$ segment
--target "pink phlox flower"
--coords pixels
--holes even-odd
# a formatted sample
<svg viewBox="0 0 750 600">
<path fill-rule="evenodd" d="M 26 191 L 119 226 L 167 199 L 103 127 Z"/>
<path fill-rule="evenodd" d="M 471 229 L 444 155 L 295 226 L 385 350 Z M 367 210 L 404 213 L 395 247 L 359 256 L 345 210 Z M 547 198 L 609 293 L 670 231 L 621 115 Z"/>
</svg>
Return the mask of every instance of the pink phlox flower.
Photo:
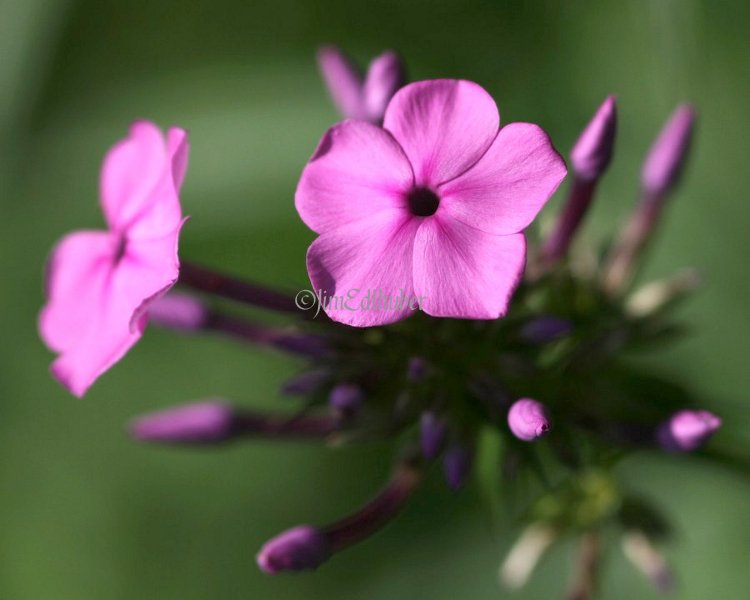
<svg viewBox="0 0 750 600">
<path fill-rule="evenodd" d="M 320 236 L 309 247 L 307 258 L 308 274 L 327 314 L 336 321 L 359 327 L 388 324 L 410 316 L 417 306 L 432 316 L 491 320 L 504 315 L 525 267 L 526 243 L 523 233 L 566 175 L 565 164 L 542 129 L 530 123 L 513 123 L 500 128 L 498 109 L 489 94 L 476 83 L 458 80 L 436 80 L 413 83 L 399 90 L 388 105 L 382 127 L 348 119 L 327 131 L 303 172 L 296 191 L 296 207 L 303 221 Z"/>
<path fill-rule="evenodd" d="M 59 355 L 50 367 L 53 375 L 76 396 L 82 396 L 97 378 L 123 356 L 140 338 L 146 325 L 148 305 L 172 287 L 178 278 L 179 264 L 177 253 L 179 231 L 184 223 L 178 195 L 187 166 L 188 152 L 187 133 L 181 129 L 171 128 L 166 136 L 151 122 L 136 122 L 130 129 L 128 137 L 116 144 L 107 154 L 102 167 L 100 185 L 101 204 L 108 230 L 104 231 L 77 231 L 66 236 L 55 247 L 48 262 L 46 287 L 47 301 L 39 317 L 39 329 L 44 342 Z"/>
</svg>

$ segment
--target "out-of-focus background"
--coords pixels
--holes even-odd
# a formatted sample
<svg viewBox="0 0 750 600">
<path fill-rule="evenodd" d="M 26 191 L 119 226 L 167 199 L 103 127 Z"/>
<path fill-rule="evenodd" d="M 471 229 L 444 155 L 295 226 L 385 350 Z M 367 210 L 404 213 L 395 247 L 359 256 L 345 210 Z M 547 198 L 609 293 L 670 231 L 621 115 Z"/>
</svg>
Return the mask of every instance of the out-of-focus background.
<svg viewBox="0 0 750 600">
<path fill-rule="evenodd" d="M 136 117 L 189 128 L 193 153 L 182 199 L 193 218 L 181 235 L 182 256 L 294 289 L 305 287 L 304 251 L 313 237 L 294 213 L 293 194 L 299 172 L 325 129 L 337 118 L 318 76 L 313 53 L 322 42 L 337 43 L 363 62 L 387 47 L 399 49 L 408 63 L 411 78 L 459 77 L 477 81 L 495 96 L 504 119 L 541 123 L 564 154 L 599 103 L 610 92 L 618 96 L 620 117 L 616 156 L 585 232 L 594 242 L 609 234 L 633 205 L 641 159 L 663 121 L 679 101 L 694 102 L 701 118 L 685 182 L 670 208 L 644 280 L 694 264 L 704 272 L 707 287 L 681 311 L 695 333 L 669 351 L 653 356 L 652 367 L 693 386 L 726 421 L 716 443 L 750 452 L 750 268 L 750 77 L 750 5 L 744 0 L 603 0 L 576 2 L 277 0 L 268 3 L 232 0 L 3 0 L 0 4 L 0 558 L 0 599 L 156 598 L 410 598 L 504 598 L 495 578 L 500 559 L 518 533 L 508 519 L 490 520 L 475 487 L 450 495 L 436 473 L 398 521 L 368 542 L 338 557 L 312 575 L 270 578 L 256 570 L 253 555 L 265 539 L 290 525 L 327 522 L 363 502 L 388 472 L 389 448 L 376 445 L 341 450 L 266 442 L 195 451 L 139 446 L 124 435 L 124 425 L 133 415 L 186 400 L 221 395 L 252 406 L 289 406 L 276 392 L 281 379 L 295 369 L 292 361 L 214 339 L 194 339 L 154 330 L 81 401 L 69 395 L 46 374 L 51 357 L 37 337 L 35 319 L 42 302 L 41 279 L 45 255 L 58 237 L 75 228 L 99 228 L 98 171 L 103 154 Z M 668 551 L 680 578 L 679 598 L 750 598 L 750 485 L 726 473 L 674 458 L 631 459 L 622 469 L 628 482 L 673 515 L 678 533 Z M 607 553 L 604 599 L 656 597 L 617 549 Z M 569 545 L 556 549 L 518 598 L 559 598 L 570 567 Z"/>
</svg>

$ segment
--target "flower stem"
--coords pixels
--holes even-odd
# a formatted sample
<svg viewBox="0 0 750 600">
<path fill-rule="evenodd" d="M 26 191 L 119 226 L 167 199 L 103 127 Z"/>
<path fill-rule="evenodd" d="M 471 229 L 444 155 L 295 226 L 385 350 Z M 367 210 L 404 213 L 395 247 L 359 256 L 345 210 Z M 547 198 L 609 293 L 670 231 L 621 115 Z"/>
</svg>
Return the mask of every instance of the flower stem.
<svg viewBox="0 0 750 600">
<path fill-rule="evenodd" d="M 191 288 L 257 307 L 264 308 L 279 312 L 301 315 L 306 314 L 297 307 L 293 296 L 253 283 L 241 280 L 229 275 L 217 272 L 182 260 L 180 268 L 179 283 Z"/>
<path fill-rule="evenodd" d="M 400 511 L 423 478 L 423 471 L 416 461 L 403 461 L 396 469 L 391 479 L 383 490 L 359 510 L 323 529 L 330 542 L 332 551 L 337 552 L 359 542 L 373 534 L 393 519 Z"/>
<path fill-rule="evenodd" d="M 600 560 L 600 544 L 599 533 L 592 531 L 583 535 L 580 542 L 573 581 L 567 596 L 567 600 L 593 600 L 597 585 Z"/>
<path fill-rule="evenodd" d="M 319 358 L 329 353 L 330 349 L 326 338 L 320 335 L 288 333 L 277 328 L 263 326 L 252 322 L 227 315 L 214 313 L 210 316 L 205 325 L 205 329 L 225 333 L 242 340 L 271 347 L 288 352 L 314 358 Z"/>
<path fill-rule="evenodd" d="M 652 237 L 664 207 L 663 197 L 645 192 L 637 208 L 632 214 L 629 221 L 623 229 L 616 243 L 610 252 L 603 273 L 603 285 L 606 292 L 611 295 L 618 295 L 629 285 L 635 273 L 638 262 Z"/>
<path fill-rule="evenodd" d="M 544 242 L 540 251 L 539 260 L 543 268 L 548 268 L 563 258 L 567 253 L 574 236 L 580 225 L 590 205 L 596 185 L 597 180 L 585 180 L 575 177 L 571 186 L 566 203 L 551 234 Z"/>
</svg>

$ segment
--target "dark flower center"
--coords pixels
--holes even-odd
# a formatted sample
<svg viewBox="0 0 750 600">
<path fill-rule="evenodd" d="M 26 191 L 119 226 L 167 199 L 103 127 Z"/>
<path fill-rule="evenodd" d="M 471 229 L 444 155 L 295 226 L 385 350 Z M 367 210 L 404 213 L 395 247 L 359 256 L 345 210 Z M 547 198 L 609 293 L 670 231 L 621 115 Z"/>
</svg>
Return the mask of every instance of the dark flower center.
<svg viewBox="0 0 750 600">
<path fill-rule="evenodd" d="M 433 215 L 437 211 L 440 201 L 436 193 L 425 187 L 416 187 L 408 193 L 407 198 L 408 206 L 412 214 L 416 216 L 420 216 L 424 217 Z"/>
<path fill-rule="evenodd" d="M 127 246 L 127 241 L 124 235 L 121 235 L 118 239 L 116 244 L 114 256 L 114 263 L 117 264 L 122 260 L 126 252 Z"/>
</svg>

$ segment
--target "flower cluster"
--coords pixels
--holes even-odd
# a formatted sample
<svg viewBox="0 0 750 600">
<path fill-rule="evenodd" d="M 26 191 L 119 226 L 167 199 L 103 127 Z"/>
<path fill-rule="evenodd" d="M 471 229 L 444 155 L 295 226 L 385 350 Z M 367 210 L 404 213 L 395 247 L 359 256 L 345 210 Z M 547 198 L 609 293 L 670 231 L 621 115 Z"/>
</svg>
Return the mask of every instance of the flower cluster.
<svg viewBox="0 0 750 600">
<path fill-rule="evenodd" d="M 202 401 L 136 418 L 129 430 L 137 440 L 177 444 L 215 444 L 255 437 L 348 443 L 391 437 L 399 447 L 392 478 L 365 507 L 327 526 L 299 525 L 273 538 L 258 552 L 258 566 L 268 573 L 314 569 L 336 553 L 376 532 L 401 510 L 432 464 L 440 462 L 448 488 L 458 491 L 468 478 L 484 432 L 503 442 L 495 485 L 509 485 L 530 475 L 539 481 L 523 518 L 528 526 L 502 567 L 502 578 L 510 586 L 522 585 L 545 550 L 564 535 L 580 535 L 583 565 L 595 563 L 599 532 L 612 525 L 620 531 L 626 555 L 663 589 L 672 581 L 655 543 L 664 528 L 649 504 L 621 489 L 615 471 L 620 459 L 636 449 L 686 453 L 699 449 L 721 424 L 718 416 L 696 408 L 685 390 L 632 364 L 629 356 L 675 333 L 670 308 L 696 287 L 692 271 L 632 291 L 631 283 L 684 166 L 695 119 L 691 107 L 679 107 L 658 137 L 644 163 L 639 202 L 625 227 L 600 258 L 572 244 L 612 157 L 616 131 L 616 99 L 607 97 L 570 152 L 571 175 L 564 206 L 549 232 L 526 231 L 566 176 L 566 164 L 542 128 L 525 122 L 502 125 L 494 99 L 479 84 L 460 80 L 433 80 L 404 84 L 404 68 L 391 51 L 373 60 L 365 77 L 339 50 L 328 46 L 319 52 L 319 64 L 332 97 L 346 119 L 325 132 L 300 177 L 294 200 L 301 219 L 318 235 L 306 253 L 312 291 L 307 300 L 176 258 L 178 236 L 184 222 L 178 196 L 187 165 L 187 134 L 176 127 L 164 136 L 153 124 L 140 122 L 106 155 L 101 176 L 101 202 L 108 231 L 71 233 L 60 242 L 49 260 L 46 303 L 39 322 L 42 339 L 59 355 L 51 367 L 55 377 L 78 397 L 139 340 L 148 322 L 174 330 L 219 333 L 293 354 L 303 364 L 297 376 L 282 384 L 280 393 L 302 399 L 298 412 L 271 414 L 243 409 L 223 400 Z M 212 297 L 288 315 L 291 325 L 281 328 L 220 311 Z M 374 291 L 386 298 L 420 298 L 419 302 L 372 304 Z M 595 575 L 584 567 L 572 589 L 590 587 Z"/>
</svg>

